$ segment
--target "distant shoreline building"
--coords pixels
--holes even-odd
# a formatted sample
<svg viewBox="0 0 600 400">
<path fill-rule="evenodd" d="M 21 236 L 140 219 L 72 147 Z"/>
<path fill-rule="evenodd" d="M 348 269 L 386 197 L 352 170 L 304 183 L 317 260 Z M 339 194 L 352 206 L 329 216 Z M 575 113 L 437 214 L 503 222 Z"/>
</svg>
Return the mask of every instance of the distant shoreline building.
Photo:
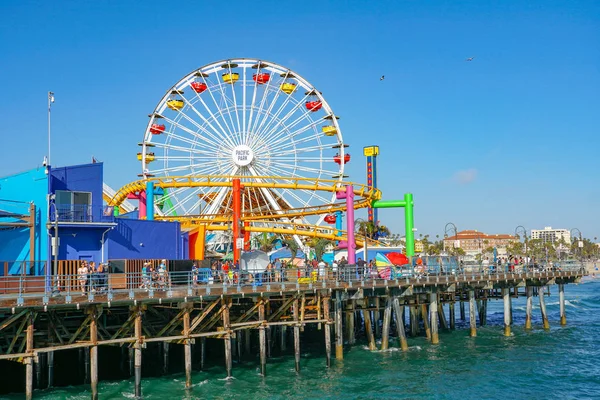
<svg viewBox="0 0 600 400">
<path fill-rule="evenodd" d="M 549 242 L 556 243 L 563 239 L 567 244 L 571 244 L 571 238 L 570 231 L 566 229 L 554 229 L 551 227 L 546 227 L 542 230 L 531 229 L 531 239 L 537 239 L 542 240 L 543 243 Z"/>
<path fill-rule="evenodd" d="M 505 234 L 488 234 L 474 230 L 465 230 L 457 233 L 457 235 L 447 237 L 443 239 L 444 251 L 453 248 L 460 248 L 464 250 L 466 254 L 471 255 L 483 253 L 486 248 L 493 247 L 499 250 L 499 253 L 504 253 L 504 249 L 511 243 L 517 241 L 516 236 Z"/>
</svg>

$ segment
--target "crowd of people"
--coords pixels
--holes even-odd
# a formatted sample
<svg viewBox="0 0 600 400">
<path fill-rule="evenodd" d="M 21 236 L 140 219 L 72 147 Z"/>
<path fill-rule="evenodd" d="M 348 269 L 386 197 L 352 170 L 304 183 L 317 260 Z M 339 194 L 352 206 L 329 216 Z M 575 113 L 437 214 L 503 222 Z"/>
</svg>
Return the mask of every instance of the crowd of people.
<svg viewBox="0 0 600 400">
<path fill-rule="evenodd" d="M 166 289 L 170 283 L 170 277 L 168 271 L 167 264 L 167 260 L 164 258 L 156 268 L 153 266 L 151 262 L 144 262 L 141 273 L 142 281 L 140 287 L 142 289 L 150 290 L 151 289 L 166 290 Z"/>
<path fill-rule="evenodd" d="M 87 293 L 93 293 L 97 291 L 103 291 L 107 289 L 108 283 L 108 269 L 106 264 L 102 263 L 96 264 L 94 261 L 88 262 L 84 260 L 81 263 L 77 271 L 77 280 L 78 286 L 83 296 Z"/>
</svg>

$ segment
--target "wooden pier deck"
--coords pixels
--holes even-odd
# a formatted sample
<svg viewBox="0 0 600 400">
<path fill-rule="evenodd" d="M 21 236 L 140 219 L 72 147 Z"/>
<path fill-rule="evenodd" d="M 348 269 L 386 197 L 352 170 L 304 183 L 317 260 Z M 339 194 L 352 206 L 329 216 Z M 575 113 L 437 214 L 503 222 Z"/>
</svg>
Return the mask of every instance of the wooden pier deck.
<svg viewBox="0 0 600 400">
<path fill-rule="evenodd" d="M 331 275 L 312 282 L 302 279 L 293 279 L 282 282 L 265 282 L 260 286 L 187 283 L 169 286 L 162 290 L 104 288 L 94 293 L 57 292 L 51 293 L 16 293 L 0 296 L 0 359 L 25 363 L 25 395 L 32 399 L 34 386 L 53 386 L 54 352 L 81 349 L 86 374 L 85 381 L 90 383 L 93 400 L 98 397 L 98 346 L 120 346 L 131 363 L 135 395 L 141 398 L 142 358 L 148 346 L 157 346 L 167 361 L 170 346 L 183 346 L 186 387 L 192 387 L 192 363 L 194 358 L 202 364 L 207 340 L 223 341 L 224 374 L 232 376 L 232 357 L 251 353 L 254 347 L 263 377 L 267 375 L 267 360 L 273 346 L 293 347 L 297 372 L 301 369 L 300 338 L 304 330 L 322 331 L 327 365 L 331 364 L 332 340 L 335 358 L 342 360 L 344 345 L 354 345 L 358 333 L 363 331 L 371 349 L 377 349 L 376 340 L 381 339 L 381 349 L 388 349 L 392 334 L 397 338 L 397 345 L 405 351 L 408 347 L 408 337 L 423 334 L 435 345 L 440 341 L 439 329 L 455 329 L 457 308 L 463 321 L 469 320 L 469 335 L 477 336 L 477 327 L 487 324 L 487 301 L 500 298 L 504 303 L 504 335 L 511 335 L 512 317 L 511 297 L 524 296 L 527 300 L 525 329 L 531 329 L 533 296 L 538 296 L 544 329 L 550 328 L 543 296 L 551 285 L 558 285 L 560 305 L 560 323 L 565 325 L 564 288 L 566 284 L 578 282 L 585 273 L 580 267 L 567 270 L 492 274 L 471 272 L 417 276 L 388 280 L 362 278 L 354 272 L 335 278 Z"/>
</svg>

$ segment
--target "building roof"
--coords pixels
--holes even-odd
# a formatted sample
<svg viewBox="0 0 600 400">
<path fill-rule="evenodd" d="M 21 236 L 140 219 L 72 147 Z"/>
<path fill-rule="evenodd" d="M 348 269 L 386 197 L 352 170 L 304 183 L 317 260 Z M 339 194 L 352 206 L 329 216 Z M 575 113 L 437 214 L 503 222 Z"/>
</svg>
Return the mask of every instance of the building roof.
<svg viewBox="0 0 600 400">
<path fill-rule="evenodd" d="M 476 230 L 465 230 L 458 232 L 458 234 L 443 239 L 446 240 L 455 240 L 478 239 L 484 239 L 482 240 L 491 239 L 497 239 L 516 240 L 516 237 L 514 235 L 502 234 L 487 234 L 483 232 L 480 232 Z"/>
</svg>

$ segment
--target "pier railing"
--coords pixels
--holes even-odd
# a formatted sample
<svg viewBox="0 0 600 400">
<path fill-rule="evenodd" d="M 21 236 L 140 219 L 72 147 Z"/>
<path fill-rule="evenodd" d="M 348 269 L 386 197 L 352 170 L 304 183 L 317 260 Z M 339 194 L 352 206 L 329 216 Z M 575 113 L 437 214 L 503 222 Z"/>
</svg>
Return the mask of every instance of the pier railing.
<svg viewBox="0 0 600 400">
<path fill-rule="evenodd" d="M 438 265 L 411 265 L 369 268 L 368 266 L 346 265 L 334 269 L 330 267 L 320 268 L 307 267 L 274 269 L 266 271 L 222 270 L 199 268 L 192 271 L 175 272 L 157 269 L 146 272 L 76 274 L 61 274 L 50 277 L 25 275 L 3 277 L 0 283 L 0 303 L 12 300 L 16 306 L 23 306 L 27 300 L 48 304 L 51 299 L 64 303 L 87 301 L 109 302 L 118 299 L 122 300 L 161 297 L 177 297 L 192 296 L 253 291 L 274 291 L 300 289 L 390 285 L 399 284 L 427 284 L 461 282 L 484 280 L 529 279 L 585 275 L 585 270 L 582 264 L 572 262 L 562 265 L 544 266 L 526 265 L 501 268 L 461 268 L 460 264 L 450 267 L 442 263 Z"/>
</svg>

